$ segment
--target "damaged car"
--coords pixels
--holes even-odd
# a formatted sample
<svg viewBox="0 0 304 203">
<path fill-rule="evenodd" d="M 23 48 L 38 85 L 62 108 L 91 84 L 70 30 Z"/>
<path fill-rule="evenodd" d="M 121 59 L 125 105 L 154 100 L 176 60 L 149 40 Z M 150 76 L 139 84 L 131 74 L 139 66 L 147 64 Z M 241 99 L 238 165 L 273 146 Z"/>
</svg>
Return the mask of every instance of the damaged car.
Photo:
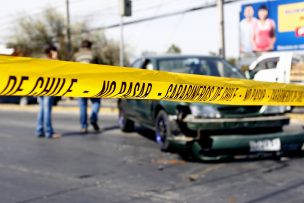
<svg viewBox="0 0 304 203">
<path fill-rule="evenodd" d="M 205 103 L 195 103 L 158 100 L 118 99 L 119 117 L 119 127 L 124 132 L 129 132 L 134 130 L 134 124 L 136 123 L 155 131 L 155 140 L 159 143 L 161 151 L 167 151 L 173 148 L 180 148 L 189 152 L 197 159 L 202 160 L 215 160 L 230 156 L 265 152 L 266 153 L 277 153 L 303 150 L 304 134 L 302 131 L 292 132 L 287 133 L 283 131 L 283 127 L 289 124 L 289 118 L 284 114 L 285 108 L 278 106 L 248 106 L 220 105 Z M 164 56 L 153 56 L 137 59 L 131 66 L 135 68 L 181 73 L 245 79 L 244 75 L 238 69 L 219 57 L 188 55 L 166 55 Z"/>
</svg>

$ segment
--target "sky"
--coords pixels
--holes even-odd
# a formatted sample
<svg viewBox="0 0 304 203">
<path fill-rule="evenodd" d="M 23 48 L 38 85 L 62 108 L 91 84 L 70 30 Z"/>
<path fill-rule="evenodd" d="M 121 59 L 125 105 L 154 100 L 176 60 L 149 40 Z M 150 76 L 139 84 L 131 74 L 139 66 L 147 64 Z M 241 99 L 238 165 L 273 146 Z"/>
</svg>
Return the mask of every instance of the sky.
<svg viewBox="0 0 304 203">
<path fill-rule="evenodd" d="M 139 56 L 142 52 L 146 51 L 160 53 L 164 53 L 172 43 L 179 46 L 184 54 L 195 54 L 208 55 L 212 52 L 218 53 L 219 39 L 219 21 L 216 8 L 206 9 L 165 18 L 131 25 L 124 27 L 124 36 L 126 47 L 133 57 Z M 119 0 L 70 0 L 70 14 L 72 23 L 87 20 L 92 28 L 104 26 L 119 23 L 120 19 L 119 14 Z M 52 6 L 65 15 L 66 11 L 65 0 L 8 0 L 0 9 L 0 44 L 6 44 L 8 37 L 17 18 L 21 15 L 26 15 L 34 17 L 39 17 L 43 9 Z M 215 2 L 215 0 L 132 0 L 133 12 L 132 17 L 125 17 L 123 21 L 130 21 L 147 17 L 171 12 L 184 10 L 193 7 Z M 246 0 L 226 5 L 224 9 L 225 16 L 226 57 L 238 57 L 239 53 L 239 36 L 238 32 L 239 20 L 239 15 L 241 4 L 252 2 L 256 2 L 259 0 Z M 107 37 L 119 41 L 120 37 L 120 32 L 119 28 L 113 28 L 105 31 Z"/>
</svg>

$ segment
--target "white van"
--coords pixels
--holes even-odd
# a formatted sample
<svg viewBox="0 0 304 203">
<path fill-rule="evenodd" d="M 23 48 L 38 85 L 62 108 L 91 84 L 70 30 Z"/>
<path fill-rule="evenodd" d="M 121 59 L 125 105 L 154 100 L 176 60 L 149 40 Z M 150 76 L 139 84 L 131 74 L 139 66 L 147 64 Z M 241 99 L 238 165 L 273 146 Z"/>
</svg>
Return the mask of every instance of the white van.
<svg viewBox="0 0 304 203">
<path fill-rule="evenodd" d="M 251 78 L 255 80 L 262 81 L 274 82 L 291 83 L 304 84 L 304 57 L 298 54 L 290 52 L 274 52 L 270 53 L 266 53 L 256 59 L 249 67 L 249 73 Z"/>
<path fill-rule="evenodd" d="M 266 53 L 257 58 L 255 61 L 253 61 L 249 67 L 249 72 L 247 72 L 247 77 L 256 80 L 261 81 L 274 82 L 287 83 L 300 84 L 304 85 L 304 57 L 299 54 L 297 54 L 290 52 L 273 52 L 271 53 Z M 281 106 L 282 110 L 286 112 L 291 111 L 293 107 L 285 107 Z"/>
</svg>

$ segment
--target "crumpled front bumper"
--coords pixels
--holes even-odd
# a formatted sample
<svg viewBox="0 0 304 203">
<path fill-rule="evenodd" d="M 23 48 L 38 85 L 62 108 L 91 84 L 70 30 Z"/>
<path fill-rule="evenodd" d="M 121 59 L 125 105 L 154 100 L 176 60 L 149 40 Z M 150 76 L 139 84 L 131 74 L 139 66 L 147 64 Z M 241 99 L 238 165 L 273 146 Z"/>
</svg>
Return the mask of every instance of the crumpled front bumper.
<svg viewBox="0 0 304 203">
<path fill-rule="evenodd" d="M 227 156 L 236 155 L 242 155 L 267 152 L 267 153 L 304 151 L 304 130 L 297 129 L 292 131 L 272 132 L 263 132 L 255 133 L 249 130 L 248 133 L 233 133 L 232 129 L 245 128 L 259 128 L 264 129 L 274 127 L 283 127 L 283 125 L 289 124 L 289 118 L 286 116 L 280 116 L 266 117 L 231 118 L 213 119 L 200 119 L 187 117 L 183 120 L 188 128 L 197 132 L 197 136 L 192 136 L 181 135 L 173 137 L 170 141 L 174 146 L 191 152 L 192 155 L 197 159 L 206 161 L 207 160 L 216 160 Z M 272 151 L 253 151 L 251 145 L 252 142 L 257 142 L 270 141 L 273 140 L 280 140 L 280 149 Z M 214 133 L 204 134 L 203 130 L 211 130 L 208 132 L 213 132 L 213 130 L 224 130 L 226 129 L 231 129 L 226 133 L 218 134 Z M 242 123 L 237 125 L 236 123 Z"/>
<path fill-rule="evenodd" d="M 212 141 L 211 147 L 208 152 L 204 150 L 199 142 L 194 142 L 192 146 L 192 151 L 194 156 L 199 159 L 203 160 L 207 157 L 217 157 L 227 155 L 239 155 L 255 153 L 266 153 L 277 152 L 281 153 L 290 152 L 297 152 L 304 151 L 304 131 L 292 132 L 286 132 L 282 132 L 272 133 L 253 135 L 243 135 L 211 136 L 210 138 Z M 261 141 L 275 140 L 276 139 L 280 139 L 280 149 L 272 151 L 267 151 L 269 150 L 263 151 L 264 150 L 258 151 L 252 151 L 251 143 L 252 141 L 256 142 Z"/>
<path fill-rule="evenodd" d="M 267 128 L 280 127 L 289 124 L 289 119 L 286 115 L 270 116 L 249 117 L 239 118 L 214 118 L 210 119 L 206 118 L 196 118 L 191 115 L 189 115 L 182 121 L 186 124 L 188 129 L 193 130 L 219 130 L 247 128 L 262 128 L 269 127 Z"/>
<path fill-rule="evenodd" d="M 225 135 L 214 135 L 209 137 L 210 145 L 207 149 L 203 147 L 202 140 L 189 139 L 186 137 L 179 137 L 181 138 L 171 140 L 171 142 L 174 146 L 192 153 L 191 154 L 198 160 L 206 161 L 209 160 L 218 160 L 236 155 L 246 155 L 256 153 L 273 153 L 300 152 L 304 152 L 304 131 L 288 132 L 281 132 L 249 135 L 245 134 Z M 254 141 L 254 142 L 270 140 L 274 140 L 279 138 L 280 142 L 280 149 L 272 151 L 252 151 L 250 142 Z"/>
</svg>

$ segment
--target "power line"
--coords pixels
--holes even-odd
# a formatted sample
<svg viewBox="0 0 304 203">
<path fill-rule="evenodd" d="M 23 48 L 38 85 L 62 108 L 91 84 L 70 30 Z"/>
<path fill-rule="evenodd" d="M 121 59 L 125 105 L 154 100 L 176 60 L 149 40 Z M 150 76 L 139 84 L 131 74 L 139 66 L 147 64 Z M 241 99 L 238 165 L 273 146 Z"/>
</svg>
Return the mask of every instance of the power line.
<svg viewBox="0 0 304 203">
<path fill-rule="evenodd" d="M 91 14 L 86 14 L 72 15 L 72 22 L 78 21 L 82 20 L 93 19 L 97 17 L 104 16 L 116 16 L 116 17 L 118 16 L 117 12 L 116 12 L 112 9 L 110 9 L 114 7 L 108 7 L 106 8 L 105 8 L 97 10 L 93 10 L 93 11 L 89 13 Z"/>
<path fill-rule="evenodd" d="M 140 23 L 147 21 L 155 20 L 159 19 L 173 16 L 197 11 L 211 8 L 216 7 L 217 4 L 215 3 L 209 3 L 211 4 L 207 4 L 200 6 L 191 8 L 180 11 L 170 12 L 172 13 L 167 13 L 155 16 L 152 16 L 144 18 L 131 21 L 123 23 L 123 26 L 135 24 Z M 83 32 L 86 32 L 97 31 L 107 29 L 115 28 L 120 26 L 119 22 L 114 24 L 101 27 L 93 28 L 86 31 Z M 245 1 L 243 0 L 229 0 L 224 2 L 226 3 L 224 4 L 229 4 L 234 3 L 240 1 Z"/>
<path fill-rule="evenodd" d="M 106 4 L 104 0 L 102 4 L 101 0 L 100 2 L 95 1 L 91 3 L 87 0 L 86 1 L 80 0 L 82 1 L 73 0 L 75 1 L 71 1 L 71 11 L 75 13 L 83 12 L 87 10 L 88 9 L 90 10 L 91 7 L 96 8 L 93 12 L 97 11 L 101 12 L 103 10 L 110 10 L 116 8 L 118 8 L 119 4 L 118 4 L 118 0 L 117 1 L 117 2 L 113 3 L 113 0 L 106 1 Z M 86 4 L 81 4 L 84 3 Z M 76 4 L 76 8 L 75 6 Z M 99 8 L 100 6 L 100 10 Z"/>
<path fill-rule="evenodd" d="M 118 15 L 118 8 L 117 10 L 118 5 L 114 5 L 100 9 L 96 9 L 92 11 L 90 11 L 90 14 L 78 15 L 73 15 L 73 18 L 85 18 L 89 17 L 90 18 L 95 17 L 98 15 L 110 16 Z M 137 13 L 154 10 L 159 8 L 159 3 L 157 4 L 152 4 L 148 6 L 142 7 L 144 6 L 140 6 L 137 4 L 135 5 L 135 3 L 147 1 L 146 0 L 143 0 L 139 1 L 134 1 L 133 6 L 140 7 L 135 9 L 134 8 L 133 13 Z M 182 0 L 174 0 L 176 1 L 171 1 L 165 5 L 167 6 L 173 3 L 176 5 L 184 5 L 186 1 Z M 105 12 L 100 12 L 102 11 L 107 11 Z M 175 3 L 178 2 L 179 2 L 179 4 Z M 77 3 L 79 2 L 75 0 Z M 144 5 L 143 3 L 142 5 Z M 181 2 L 182 1 L 184 2 Z"/>
<path fill-rule="evenodd" d="M 134 10 L 134 13 L 143 12 L 149 10 L 158 9 L 159 5 L 158 7 L 158 4 L 154 4 L 156 5 L 151 5 L 147 7 L 148 6 L 144 7 L 140 7 Z M 174 4 L 174 6 L 179 5 L 187 5 L 190 3 L 183 1 L 185 0 L 179 0 L 181 1 L 175 0 L 176 1 L 171 1 L 167 2 L 165 6 L 163 7 L 167 6 L 167 7 L 172 5 L 170 4 Z"/>
<path fill-rule="evenodd" d="M 149 27 L 150 23 L 151 25 L 151 21 L 146 24 L 144 29 L 142 29 L 142 31 L 138 38 L 138 39 L 136 43 L 135 47 L 138 47 L 139 46 L 141 41 L 143 41 L 143 37 L 144 39 L 146 35 L 144 34 L 148 31 Z M 156 15 L 159 11 L 161 7 L 162 7 L 164 2 L 163 1 L 165 0 L 162 0 L 160 4 L 157 5 L 157 9 L 154 11 L 154 15 Z"/>
</svg>

